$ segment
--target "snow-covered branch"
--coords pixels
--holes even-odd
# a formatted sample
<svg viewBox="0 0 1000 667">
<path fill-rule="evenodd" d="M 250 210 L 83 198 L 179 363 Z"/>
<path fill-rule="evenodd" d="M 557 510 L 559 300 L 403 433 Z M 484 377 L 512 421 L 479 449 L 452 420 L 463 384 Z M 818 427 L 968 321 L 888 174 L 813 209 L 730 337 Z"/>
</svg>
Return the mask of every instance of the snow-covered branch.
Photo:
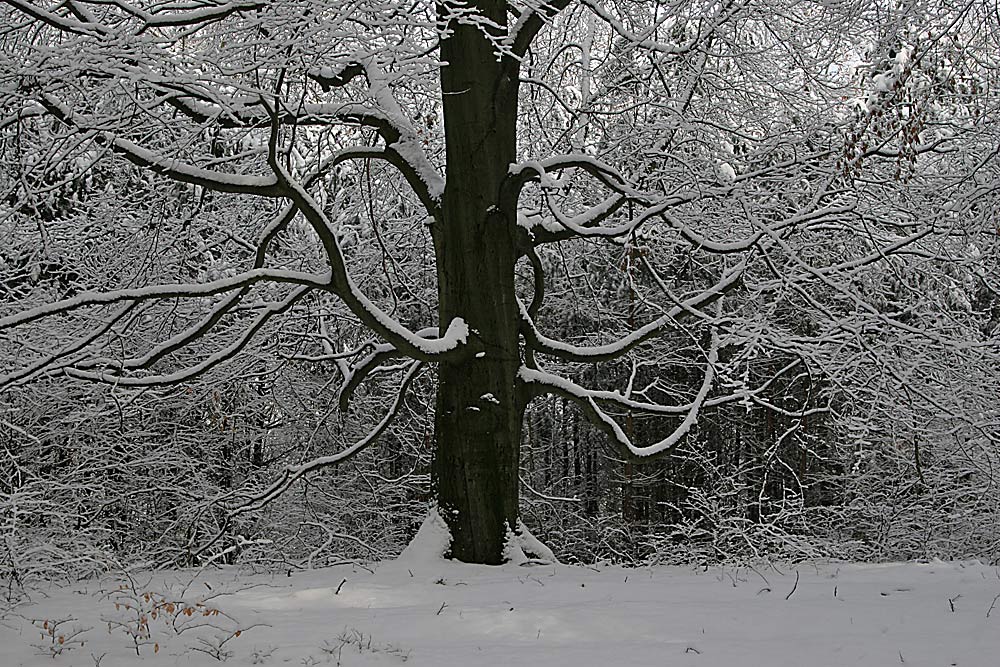
<svg viewBox="0 0 1000 667">
<path fill-rule="evenodd" d="M 195 28 L 223 20 L 234 14 L 256 11 L 264 8 L 269 4 L 260 0 L 239 0 L 231 2 L 219 2 L 197 3 L 189 7 L 166 6 L 148 11 L 132 3 L 116 0 L 109 2 L 89 0 L 71 0 L 60 4 L 72 14 L 73 18 L 40 7 L 26 0 L 3 0 L 29 16 L 67 33 L 107 38 L 119 32 L 115 25 L 108 25 L 97 20 L 87 5 L 113 6 L 121 10 L 120 20 L 134 19 L 139 22 L 136 34 L 151 28 Z"/>
<path fill-rule="evenodd" d="M 504 41 L 505 46 L 509 47 L 514 57 L 519 58 L 523 57 L 540 31 L 560 12 L 570 5 L 570 0 L 540 0 L 536 6 L 526 8 L 522 11 L 513 25 L 509 28 L 508 35 Z"/>
<path fill-rule="evenodd" d="M 220 21 L 236 13 L 251 12 L 267 7 L 268 3 L 260 0 L 245 0 L 229 2 L 214 2 L 187 9 L 173 10 L 155 10 L 151 12 L 147 12 L 131 4 L 116 0 L 115 5 L 142 20 L 145 28 L 190 27 Z"/>
<path fill-rule="evenodd" d="M 661 316 L 614 342 L 597 346 L 576 346 L 546 337 L 538 330 L 525 305 L 519 300 L 522 322 L 522 331 L 527 346 L 534 351 L 572 362 L 587 363 L 613 360 L 622 357 L 637 346 L 661 334 L 665 330 L 676 326 L 679 319 L 696 314 L 704 307 L 716 302 L 741 283 L 746 264 L 745 259 L 727 271 L 715 284 L 693 296 L 688 297 Z"/>
<path fill-rule="evenodd" d="M 346 411 L 355 391 L 368 376 L 383 369 L 385 363 L 402 356 L 396 348 L 389 344 L 382 344 L 373 347 L 367 355 L 353 363 L 338 359 L 338 365 L 342 374 L 342 382 L 337 394 L 338 405 L 341 411 Z M 429 339 L 435 336 L 439 332 L 434 328 L 427 328 L 415 333 L 420 336 Z"/>
<path fill-rule="evenodd" d="M 419 360 L 432 361 L 463 356 L 474 352 L 469 345 L 468 326 L 460 317 L 449 322 L 446 330 L 440 338 L 428 339 L 413 333 L 375 304 L 362 292 L 348 272 L 346 263 L 334 226 L 321 207 L 297 180 L 276 160 L 272 160 L 272 166 L 281 183 L 284 190 L 307 219 L 323 244 L 331 270 L 331 280 L 329 287 L 364 324 L 391 344 L 401 353 Z"/>
<path fill-rule="evenodd" d="M 428 159 L 412 124 L 400 108 L 375 64 L 369 63 L 362 68 L 369 83 L 369 93 L 375 101 L 374 106 L 357 102 L 329 103 L 303 103 L 292 109 L 282 106 L 276 109 L 265 109 L 261 97 L 239 97 L 226 100 L 218 96 L 209 99 L 200 91 L 173 82 L 157 86 L 170 92 L 163 100 L 197 123 L 209 123 L 225 128 L 264 128 L 273 123 L 283 126 L 321 126 L 352 125 L 373 128 L 383 140 L 384 148 L 381 152 L 365 146 L 345 148 L 332 158 L 338 163 L 348 159 L 375 158 L 385 160 L 397 168 L 432 217 L 439 216 L 440 198 L 444 190 L 444 179 Z M 309 76 L 316 78 L 324 74 L 334 76 L 321 70 Z"/>
<path fill-rule="evenodd" d="M 501 197 L 515 202 L 525 184 L 534 181 L 540 182 L 542 189 L 559 187 L 558 181 L 551 172 L 569 169 L 577 169 L 589 174 L 596 180 L 613 191 L 640 201 L 649 201 L 649 194 L 638 189 L 623 176 L 619 170 L 592 156 L 585 154 L 564 154 L 538 160 L 532 160 L 510 165 L 507 178 L 502 186 Z"/>
<path fill-rule="evenodd" d="M 647 460 L 651 456 L 667 454 L 680 443 L 697 421 L 699 412 L 704 406 L 709 393 L 713 387 L 716 375 L 715 365 L 718 361 L 720 339 L 717 331 L 713 330 L 708 352 L 704 379 L 693 400 L 682 408 L 684 418 L 668 437 L 647 446 L 638 446 L 633 443 L 619 424 L 600 407 L 598 400 L 613 400 L 619 404 L 618 398 L 605 392 L 592 392 L 565 378 L 536 369 L 532 369 L 522 366 L 518 374 L 527 391 L 534 396 L 550 393 L 569 399 L 579 406 L 589 421 L 610 438 L 611 442 L 617 446 L 622 455 L 631 460 Z"/>
<path fill-rule="evenodd" d="M 194 185 L 221 192 L 245 194 L 266 197 L 280 197 L 283 193 L 275 177 L 224 173 L 205 169 L 186 164 L 176 159 L 166 157 L 142 147 L 111 132 L 99 132 L 98 136 L 102 142 L 109 144 L 113 150 L 134 164 L 177 181 Z M 87 122 L 77 117 L 70 108 L 53 95 L 45 93 L 40 96 L 40 103 L 56 118 L 82 132 L 93 130 Z"/>
<path fill-rule="evenodd" d="M 171 373 L 140 376 L 131 376 L 119 374 L 124 368 L 112 360 L 106 359 L 95 360 L 75 367 L 64 368 L 65 375 L 78 379 L 111 383 L 116 385 L 141 387 L 164 386 L 172 385 L 191 380 L 234 357 L 246 347 L 269 320 L 275 316 L 287 311 L 311 291 L 311 287 L 299 287 L 283 300 L 268 305 L 233 342 L 194 365 Z M 195 338 L 194 334 L 189 334 L 182 343 L 186 344 Z M 97 367 L 101 370 L 84 370 Z M 174 341 L 175 345 L 183 341 Z"/>
<path fill-rule="evenodd" d="M 22 12 L 27 16 L 39 20 L 48 25 L 66 33 L 96 37 L 106 37 L 112 34 L 111 30 L 102 24 L 65 17 L 54 12 L 42 8 L 26 0 L 2 0 L 7 4 Z"/>
<path fill-rule="evenodd" d="M 668 32 L 676 24 L 676 17 L 666 12 L 654 14 L 651 24 L 641 32 L 632 31 L 604 5 L 598 0 L 581 0 L 581 4 L 588 8 L 596 16 L 604 22 L 618 35 L 628 41 L 631 47 L 666 55 L 677 55 L 691 52 L 707 39 L 736 13 L 744 3 L 736 2 L 720 3 L 717 13 L 702 24 L 701 16 L 699 18 L 697 32 L 681 43 L 659 42 L 654 36 L 659 32 Z"/>
<path fill-rule="evenodd" d="M 263 282 L 295 284 L 310 288 L 326 288 L 329 276 L 287 270 L 262 268 L 247 271 L 225 278 L 203 283 L 192 283 L 166 284 L 101 292 L 84 292 L 70 298 L 39 306 L 0 318 L 0 331 L 88 306 L 134 301 L 171 298 L 188 299 L 208 297 Z"/>
</svg>

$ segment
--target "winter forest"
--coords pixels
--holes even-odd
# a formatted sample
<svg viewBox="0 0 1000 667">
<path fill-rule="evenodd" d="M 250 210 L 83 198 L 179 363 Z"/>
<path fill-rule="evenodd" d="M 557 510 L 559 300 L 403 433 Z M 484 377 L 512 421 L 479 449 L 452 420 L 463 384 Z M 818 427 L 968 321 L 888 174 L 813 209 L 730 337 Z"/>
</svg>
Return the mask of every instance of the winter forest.
<svg viewBox="0 0 1000 667">
<path fill-rule="evenodd" d="M 747 654 L 740 617 L 786 623 L 743 664 L 800 665 L 786 625 L 840 627 L 830 614 L 872 594 L 840 633 L 922 612 L 843 646 L 813 637 L 813 665 L 991 665 L 1000 642 L 1000 7 L 992 0 L 2 0 L 0 13 L 0 665 L 259 664 L 548 664 L 729 665 Z M 932 632 L 975 637 L 943 648 Z"/>
</svg>

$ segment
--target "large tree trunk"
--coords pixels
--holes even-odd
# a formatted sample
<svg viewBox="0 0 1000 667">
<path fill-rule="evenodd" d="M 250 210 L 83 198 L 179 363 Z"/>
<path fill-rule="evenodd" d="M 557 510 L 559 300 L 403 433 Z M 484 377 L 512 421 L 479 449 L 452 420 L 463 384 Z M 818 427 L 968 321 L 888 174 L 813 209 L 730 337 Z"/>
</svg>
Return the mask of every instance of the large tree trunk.
<svg viewBox="0 0 1000 667">
<path fill-rule="evenodd" d="M 519 488 L 518 467 L 523 408 L 514 391 L 519 363 L 518 315 L 514 287 L 514 269 L 517 259 L 514 210 L 505 210 L 498 198 L 500 185 L 515 158 L 517 81 L 512 66 L 499 63 L 492 44 L 477 27 L 452 24 L 453 33 L 442 41 L 441 54 L 444 64 L 441 74 L 447 157 L 443 217 L 433 230 L 438 271 L 440 323 L 444 329 L 455 316 L 463 318 L 486 351 L 465 362 L 438 364 L 439 382 L 435 416 L 436 442 L 434 481 L 439 508 L 453 535 L 451 557 L 464 561 L 491 564 L 501 563 L 508 529 L 516 526 Z M 499 25 L 506 24 L 505 2 L 482 0 L 476 3 L 483 14 Z"/>
</svg>

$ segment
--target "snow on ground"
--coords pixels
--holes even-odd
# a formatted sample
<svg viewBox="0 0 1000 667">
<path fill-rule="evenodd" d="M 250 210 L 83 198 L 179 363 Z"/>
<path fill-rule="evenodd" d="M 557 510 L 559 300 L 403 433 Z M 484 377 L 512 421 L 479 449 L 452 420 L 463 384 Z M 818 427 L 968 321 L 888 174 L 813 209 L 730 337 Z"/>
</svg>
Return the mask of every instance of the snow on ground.
<svg viewBox="0 0 1000 667">
<path fill-rule="evenodd" d="M 444 562 L 412 549 L 396 561 L 370 565 L 262 575 L 233 570 L 175 571 L 56 587 L 35 595 L 0 621 L 0 667 L 33 666 L 119 667 L 125 665 L 325 665 L 490 666 L 494 665 L 740 667 L 948 666 L 987 667 L 1000 666 L 1000 569 L 976 563 L 942 563 L 871 565 L 828 564 L 697 569 L 674 567 L 627 569 L 614 566 L 513 565 L 486 567 Z"/>
</svg>

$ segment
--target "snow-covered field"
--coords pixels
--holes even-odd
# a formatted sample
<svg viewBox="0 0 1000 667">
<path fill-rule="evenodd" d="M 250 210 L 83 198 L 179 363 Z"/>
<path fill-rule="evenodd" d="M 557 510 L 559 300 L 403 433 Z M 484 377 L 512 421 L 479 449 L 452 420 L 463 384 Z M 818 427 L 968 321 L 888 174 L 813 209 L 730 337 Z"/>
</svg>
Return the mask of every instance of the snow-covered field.
<svg viewBox="0 0 1000 667">
<path fill-rule="evenodd" d="M 125 665 L 266 665 L 553 666 L 841 667 L 850 665 L 991 667 L 1000 665 L 1000 569 L 978 563 L 935 563 L 872 565 L 829 564 L 698 569 L 667 567 L 637 569 L 528 564 L 485 567 L 446 562 L 413 548 L 396 561 L 363 567 L 351 566 L 265 575 L 217 569 L 136 575 L 48 590 L 6 615 L 0 628 L 0 667 L 58 665 L 117 667 Z"/>
</svg>

